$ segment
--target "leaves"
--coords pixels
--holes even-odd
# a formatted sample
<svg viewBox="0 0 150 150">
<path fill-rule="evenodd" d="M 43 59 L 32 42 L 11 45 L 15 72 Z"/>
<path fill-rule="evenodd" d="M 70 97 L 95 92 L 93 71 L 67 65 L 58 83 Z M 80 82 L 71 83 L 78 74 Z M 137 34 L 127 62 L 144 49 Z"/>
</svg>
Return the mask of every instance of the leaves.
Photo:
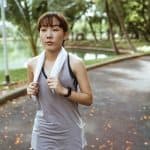
<svg viewBox="0 0 150 150">
<path fill-rule="evenodd" d="M 31 1 L 29 0 L 9 0 L 7 1 L 8 5 L 6 12 L 7 20 L 11 21 L 12 23 L 18 27 L 18 31 L 22 34 L 19 35 L 22 35 L 21 38 L 28 42 L 32 50 L 33 55 L 37 55 L 37 50 L 36 46 L 37 38 L 37 32 L 35 32 L 36 28 L 36 25 L 37 19 L 41 13 L 45 12 L 47 9 L 47 3 L 43 3 L 46 1 L 37 1 L 33 0 L 31 4 Z M 36 1 L 36 5 L 34 5 L 35 3 Z M 42 6 L 41 4 L 42 2 Z"/>
</svg>

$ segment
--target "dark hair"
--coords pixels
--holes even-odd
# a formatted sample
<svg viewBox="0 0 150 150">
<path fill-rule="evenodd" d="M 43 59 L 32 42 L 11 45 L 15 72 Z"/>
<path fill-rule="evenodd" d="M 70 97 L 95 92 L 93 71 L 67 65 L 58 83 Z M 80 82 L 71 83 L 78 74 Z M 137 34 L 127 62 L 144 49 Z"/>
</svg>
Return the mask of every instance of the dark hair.
<svg viewBox="0 0 150 150">
<path fill-rule="evenodd" d="M 53 18 L 56 18 L 59 22 L 59 27 L 63 29 L 64 32 L 67 32 L 68 30 L 68 24 L 65 18 L 62 14 L 55 12 L 47 12 L 43 14 L 39 17 L 37 25 L 38 31 L 40 31 L 41 26 L 53 26 Z"/>
</svg>

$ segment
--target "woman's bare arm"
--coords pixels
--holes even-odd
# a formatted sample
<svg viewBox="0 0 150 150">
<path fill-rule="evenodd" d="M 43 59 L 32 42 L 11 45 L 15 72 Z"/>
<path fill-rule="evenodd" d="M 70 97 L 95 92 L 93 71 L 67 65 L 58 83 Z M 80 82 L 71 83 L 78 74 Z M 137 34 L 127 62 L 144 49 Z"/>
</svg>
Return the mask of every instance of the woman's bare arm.
<svg viewBox="0 0 150 150">
<path fill-rule="evenodd" d="M 33 81 L 33 76 L 34 78 L 33 73 L 31 62 L 29 64 L 28 62 L 27 69 L 27 78 L 28 84 Z"/>
<path fill-rule="evenodd" d="M 30 95 L 37 95 L 39 90 L 38 83 L 37 82 L 33 82 L 34 74 L 34 69 L 32 68 L 35 68 L 35 61 L 33 58 L 29 63 L 28 61 L 27 70 L 27 75 L 28 81 L 27 94 Z"/>
<path fill-rule="evenodd" d="M 93 100 L 92 90 L 91 89 L 88 77 L 86 68 L 82 60 L 78 59 L 70 58 L 70 64 L 73 71 L 77 79 L 79 85 L 80 91 L 73 91 L 71 92 L 71 96 L 68 97 L 68 99 L 81 104 L 86 105 L 91 105 Z"/>
</svg>

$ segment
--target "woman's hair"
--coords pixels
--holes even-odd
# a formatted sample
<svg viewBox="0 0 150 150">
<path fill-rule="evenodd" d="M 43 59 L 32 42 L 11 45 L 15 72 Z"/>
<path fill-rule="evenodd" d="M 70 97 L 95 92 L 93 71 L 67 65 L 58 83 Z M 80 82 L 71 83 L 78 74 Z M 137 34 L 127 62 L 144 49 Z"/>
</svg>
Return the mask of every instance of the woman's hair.
<svg viewBox="0 0 150 150">
<path fill-rule="evenodd" d="M 40 28 L 43 26 L 53 26 L 53 18 L 56 18 L 59 22 L 59 27 L 63 29 L 64 32 L 67 32 L 68 30 L 68 24 L 65 18 L 62 14 L 55 12 L 47 12 L 43 14 L 39 17 L 37 25 L 38 31 L 40 31 Z"/>
</svg>

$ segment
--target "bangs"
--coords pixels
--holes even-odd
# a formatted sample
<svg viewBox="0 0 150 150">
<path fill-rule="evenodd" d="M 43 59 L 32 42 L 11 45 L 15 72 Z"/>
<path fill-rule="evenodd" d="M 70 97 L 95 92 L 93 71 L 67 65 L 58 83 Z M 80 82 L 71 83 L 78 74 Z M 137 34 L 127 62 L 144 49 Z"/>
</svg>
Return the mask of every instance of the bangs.
<svg viewBox="0 0 150 150">
<path fill-rule="evenodd" d="M 41 26 L 48 27 L 54 27 L 52 26 L 56 25 L 60 27 L 60 23 L 58 24 L 54 24 L 53 21 L 54 23 L 53 19 L 54 21 L 54 16 L 50 17 L 52 16 L 46 16 L 46 17 L 42 19 L 39 23 L 39 27 L 43 27 Z"/>
<path fill-rule="evenodd" d="M 42 26 L 47 27 L 59 26 L 59 27 L 63 29 L 64 32 L 67 32 L 68 30 L 68 25 L 66 20 L 63 15 L 56 13 L 46 12 L 48 13 L 43 14 L 38 20 L 38 25 L 37 23 L 38 31 L 40 31 L 40 29 Z M 58 20 L 58 23 L 56 24 L 54 23 L 54 19 Z"/>
</svg>

